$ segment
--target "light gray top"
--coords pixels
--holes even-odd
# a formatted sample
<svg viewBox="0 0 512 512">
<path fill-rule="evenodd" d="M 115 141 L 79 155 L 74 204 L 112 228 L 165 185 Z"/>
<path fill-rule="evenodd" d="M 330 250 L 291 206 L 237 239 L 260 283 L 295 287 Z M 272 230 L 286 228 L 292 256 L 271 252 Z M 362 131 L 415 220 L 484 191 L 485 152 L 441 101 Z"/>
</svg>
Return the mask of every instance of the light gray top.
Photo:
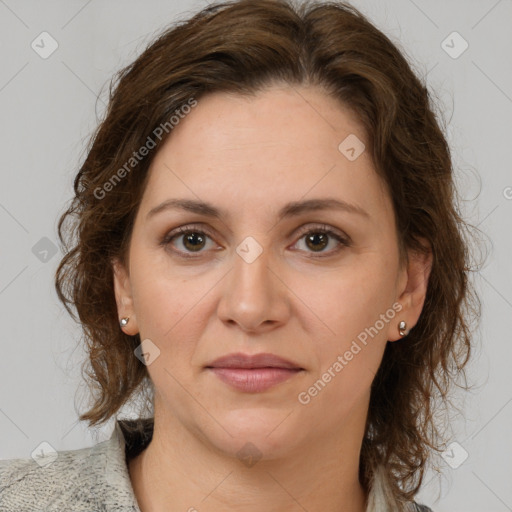
<svg viewBox="0 0 512 512">
<path fill-rule="evenodd" d="M 43 512 L 72 511 L 80 512 L 119 511 L 140 512 L 130 481 L 125 455 L 125 439 L 118 420 L 110 439 L 90 447 L 75 450 L 59 451 L 57 459 L 44 467 L 32 459 L 15 459 L 0 461 L 0 511 L 4 512 L 39 511 Z"/>
<path fill-rule="evenodd" d="M 152 423 L 142 422 L 136 423 L 142 429 L 138 432 L 126 431 L 124 424 L 135 424 L 133 420 L 117 420 L 110 439 L 86 448 L 58 452 L 57 458 L 45 466 L 32 459 L 13 459 L 0 461 L 0 512 L 140 512 L 130 480 L 127 463 L 127 456 L 130 458 L 141 452 L 150 442 L 152 434 Z M 367 512 L 392 512 L 393 508 L 388 505 L 385 498 L 388 494 L 385 489 L 384 473 L 380 472 L 376 477 L 370 493 Z M 408 505 L 411 512 L 433 512 L 427 507 L 412 502 Z"/>
</svg>

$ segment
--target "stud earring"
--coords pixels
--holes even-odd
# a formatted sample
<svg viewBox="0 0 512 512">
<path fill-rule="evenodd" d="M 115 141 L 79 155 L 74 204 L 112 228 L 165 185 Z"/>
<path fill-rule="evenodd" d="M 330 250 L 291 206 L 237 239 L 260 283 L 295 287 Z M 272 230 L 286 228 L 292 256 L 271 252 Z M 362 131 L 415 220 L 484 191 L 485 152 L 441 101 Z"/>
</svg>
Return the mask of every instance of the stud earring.
<svg viewBox="0 0 512 512">
<path fill-rule="evenodd" d="M 121 327 L 122 327 L 126 326 L 129 320 L 129 317 L 125 317 L 121 319 L 120 322 L 119 321 Z"/>
<path fill-rule="evenodd" d="M 400 321 L 398 327 L 400 336 L 404 336 L 407 335 L 408 331 L 406 331 L 406 322 L 404 321 Z"/>
</svg>

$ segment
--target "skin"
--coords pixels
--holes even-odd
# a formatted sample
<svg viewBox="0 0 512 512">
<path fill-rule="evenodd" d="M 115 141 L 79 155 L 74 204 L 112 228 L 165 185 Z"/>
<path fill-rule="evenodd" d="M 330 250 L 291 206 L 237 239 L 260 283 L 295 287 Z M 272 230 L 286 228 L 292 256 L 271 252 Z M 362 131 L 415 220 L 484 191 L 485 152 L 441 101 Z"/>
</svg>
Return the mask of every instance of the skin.
<svg viewBox="0 0 512 512">
<path fill-rule="evenodd" d="M 400 266 L 392 202 L 366 151 L 351 162 L 337 148 L 350 133 L 365 141 L 364 131 L 350 110 L 318 88 L 275 85 L 250 98 L 226 93 L 209 94 L 176 126 L 151 163 L 149 180 L 136 217 L 126 267 L 114 260 L 114 283 L 119 316 L 131 318 L 123 332 L 151 340 L 161 353 L 147 367 L 155 388 L 155 426 L 152 443 L 128 465 L 134 490 L 142 512 L 171 510 L 308 511 L 364 512 L 367 498 L 358 479 L 359 458 L 369 404 L 370 386 L 382 359 L 386 343 L 401 340 L 397 322 L 405 320 L 409 329 L 417 323 L 424 301 L 432 258 L 409 253 L 409 264 Z M 234 352 L 254 353 L 269 352 L 297 363 L 304 370 L 261 394 L 236 391 L 203 367 L 216 358 Z M 372 326 L 394 303 L 403 309 L 379 331 L 325 387 L 304 406 L 297 399 L 299 393 L 308 390 L 366 328 Z M 299 216 L 279 220 L 276 213 L 287 202 L 314 198 L 337 198 L 361 207 L 368 215 L 330 209 L 306 212 Z M 221 219 L 181 210 L 166 210 L 147 219 L 148 211 L 171 197 L 208 201 L 228 214 Z M 182 234 L 163 247 L 161 240 L 176 227 L 194 224 L 191 230 L 208 229 L 205 240 L 187 244 Z M 314 231 L 320 223 L 350 237 L 352 243 L 343 246 L 332 237 L 308 243 L 307 231 Z M 247 236 L 254 237 L 263 252 L 250 264 L 235 251 Z M 236 453 L 250 441 L 262 458 L 249 468 Z M 187 260 L 179 252 L 195 256 Z"/>
</svg>

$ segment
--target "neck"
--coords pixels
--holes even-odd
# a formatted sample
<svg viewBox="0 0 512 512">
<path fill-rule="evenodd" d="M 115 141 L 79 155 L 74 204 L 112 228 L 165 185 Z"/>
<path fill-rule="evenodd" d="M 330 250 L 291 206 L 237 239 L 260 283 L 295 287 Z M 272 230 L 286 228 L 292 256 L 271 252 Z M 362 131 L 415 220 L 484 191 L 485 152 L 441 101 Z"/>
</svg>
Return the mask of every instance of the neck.
<svg viewBox="0 0 512 512">
<path fill-rule="evenodd" d="M 241 459 L 226 454 L 210 444 L 202 437 L 184 427 L 182 423 L 157 414 L 155 409 L 155 421 L 152 441 L 143 452 L 129 462 L 130 477 L 141 512 L 157 512 L 170 510 L 197 511 L 205 512 L 223 510 L 234 510 L 244 512 L 269 511 L 292 512 L 300 510 L 330 512 L 366 512 L 367 498 L 358 478 L 359 458 L 361 443 L 354 442 L 354 436 L 338 431 L 335 439 L 328 440 L 323 436 L 309 444 L 287 453 L 286 457 L 251 459 L 251 449 L 247 447 L 248 456 Z"/>
</svg>

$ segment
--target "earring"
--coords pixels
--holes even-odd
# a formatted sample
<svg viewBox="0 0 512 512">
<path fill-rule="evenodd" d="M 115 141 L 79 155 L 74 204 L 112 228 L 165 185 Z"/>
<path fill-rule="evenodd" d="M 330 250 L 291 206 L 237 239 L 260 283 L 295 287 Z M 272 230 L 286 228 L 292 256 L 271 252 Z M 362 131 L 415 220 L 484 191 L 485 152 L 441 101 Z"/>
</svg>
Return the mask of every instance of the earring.
<svg viewBox="0 0 512 512">
<path fill-rule="evenodd" d="M 120 323 L 121 328 L 122 327 L 126 326 L 129 320 L 129 317 L 124 317 L 126 318 L 122 318 L 119 323 Z"/>
<path fill-rule="evenodd" d="M 399 330 L 399 332 L 400 336 L 404 336 L 407 335 L 408 332 L 406 330 L 406 322 L 404 321 L 400 321 L 398 326 Z"/>
</svg>

